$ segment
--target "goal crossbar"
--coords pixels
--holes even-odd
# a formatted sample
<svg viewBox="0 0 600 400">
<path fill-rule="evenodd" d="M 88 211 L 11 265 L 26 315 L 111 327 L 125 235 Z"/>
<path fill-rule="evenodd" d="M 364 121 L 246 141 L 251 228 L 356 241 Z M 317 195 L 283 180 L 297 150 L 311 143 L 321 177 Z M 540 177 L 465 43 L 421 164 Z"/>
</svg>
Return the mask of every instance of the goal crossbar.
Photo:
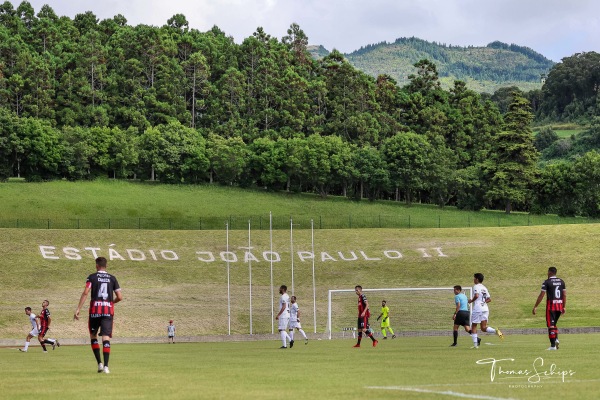
<svg viewBox="0 0 600 400">
<path fill-rule="evenodd" d="M 328 291 L 328 308 L 327 331 L 328 339 L 332 339 L 332 295 L 336 293 L 354 293 L 356 289 L 333 289 Z M 411 288 L 386 288 L 362 289 L 362 292 L 372 292 L 395 291 L 425 291 L 448 290 L 453 290 L 453 287 L 415 287 Z M 471 289 L 470 287 L 463 287 L 463 291 L 470 293 Z M 469 297 L 469 294 L 466 295 Z"/>
</svg>

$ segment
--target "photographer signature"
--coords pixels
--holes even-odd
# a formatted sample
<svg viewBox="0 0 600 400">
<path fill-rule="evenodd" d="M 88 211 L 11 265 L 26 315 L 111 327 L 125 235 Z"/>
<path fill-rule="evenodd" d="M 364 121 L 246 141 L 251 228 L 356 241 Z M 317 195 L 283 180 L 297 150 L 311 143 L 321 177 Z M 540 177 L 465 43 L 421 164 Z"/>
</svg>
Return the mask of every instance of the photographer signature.
<svg viewBox="0 0 600 400">
<path fill-rule="evenodd" d="M 553 363 L 548 366 L 544 367 L 544 361 L 542 357 L 538 357 L 533 361 L 531 369 L 511 369 L 503 368 L 502 363 L 515 362 L 514 358 L 497 359 L 493 358 L 487 358 L 476 361 L 476 364 L 483 365 L 490 365 L 490 378 L 493 383 L 496 378 L 501 379 L 517 379 L 526 378 L 528 383 L 539 383 L 543 380 L 557 378 L 565 382 L 565 377 L 569 377 L 574 375 L 575 371 L 569 369 L 567 370 L 560 369 Z"/>
</svg>

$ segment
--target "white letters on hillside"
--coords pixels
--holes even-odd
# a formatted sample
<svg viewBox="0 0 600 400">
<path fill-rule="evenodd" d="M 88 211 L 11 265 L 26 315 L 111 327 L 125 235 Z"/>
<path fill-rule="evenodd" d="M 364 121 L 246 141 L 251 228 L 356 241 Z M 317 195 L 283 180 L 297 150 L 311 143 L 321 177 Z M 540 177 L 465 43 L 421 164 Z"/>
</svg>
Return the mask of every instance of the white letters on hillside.
<svg viewBox="0 0 600 400">
<path fill-rule="evenodd" d="M 236 263 L 261 262 L 283 262 L 280 253 L 273 251 L 263 251 L 253 248 L 241 247 L 236 251 L 226 251 L 216 252 L 205 250 L 199 250 L 192 254 L 184 254 L 171 249 L 145 249 L 119 248 L 116 244 L 111 244 L 106 247 L 85 247 L 81 248 L 71 247 L 58 247 L 50 245 L 38 245 L 41 257 L 48 260 L 72 260 L 93 259 L 102 256 L 111 261 L 165 261 L 194 260 L 203 263 L 223 262 Z M 368 250 L 324 251 L 312 253 L 311 251 L 301 250 L 295 252 L 294 258 L 302 262 L 310 262 L 314 260 L 322 263 L 335 262 L 378 262 L 386 259 L 393 260 L 400 260 L 406 257 L 416 257 L 425 258 L 448 257 L 439 246 L 433 248 L 419 248 L 407 250 L 384 250 L 380 251 Z"/>
</svg>

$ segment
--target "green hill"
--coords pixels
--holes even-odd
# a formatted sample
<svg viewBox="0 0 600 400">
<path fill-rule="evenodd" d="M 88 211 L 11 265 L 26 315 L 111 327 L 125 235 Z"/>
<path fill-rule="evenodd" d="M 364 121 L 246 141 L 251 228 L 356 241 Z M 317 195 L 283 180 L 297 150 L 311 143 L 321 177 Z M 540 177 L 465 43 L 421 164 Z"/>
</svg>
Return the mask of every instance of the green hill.
<svg viewBox="0 0 600 400">
<path fill-rule="evenodd" d="M 477 214 L 425 207 L 404 207 L 392 202 L 351 202 L 344 199 L 322 200 L 315 196 L 279 194 L 209 186 L 152 185 L 113 181 L 71 183 L 66 181 L 45 183 L 1 183 L 0 188 L 1 218 L 43 218 L 50 227 L 59 219 L 80 218 L 99 221 L 97 229 L 0 229 L 0 339 L 21 338 L 27 331 L 28 322 L 22 309 L 27 305 L 37 308 L 43 299 L 49 299 L 54 322 L 53 335 L 65 338 L 85 337 L 85 324 L 71 321 L 86 276 L 94 270 L 94 256 L 109 257 L 109 270 L 115 273 L 124 289 L 125 299 L 118 307 L 116 337 L 162 337 L 166 320 L 177 319 L 180 336 L 223 334 L 227 332 L 227 260 L 230 268 L 232 333 L 249 333 L 249 275 L 252 268 L 253 333 L 271 333 L 271 303 L 270 266 L 273 259 L 273 285 L 291 285 L 293 264 L 295 292 L 304 311 L 304 329 L 314 331 L 312 304 L 313 239 L 307 217 L 345 214 L 346 223 L 360 215 L 382 212 L 389 216 L 413 214 L 413 224 L 427 218 L 436 224 L 421 224 L 428 227 L 447 226 L 448 215 L 465 216 Z M 314 229 L 317 332 L 324 333 L 326 326 L 328 289 L 351 289 L 356 283 L 368 288 L 470 286 L 473 272 L 484 272 L 487 285 L 494 297 L 492 323 L 508 328 L 543 327 L 543 318 L 529 314 L 548 265 L 555 265 L 569 286 L 569 312 L 561 327 L 600 326 L 599 293 L 587 290 L 600 282 L 595 262 L 600 231 L 597 224 L 564 225 L 427 229 Z M 146 217 L 169 221 L 173 218 L 194 219 L 204 216 L 219 218 L 212 228 L 170 229 L 117 229 L 104 223 L 111 218 L 142 220 Z M 267 218 L 253 224 L 249 234 L 246 219 L 240 218 L 241 229 L 226 231 L 224 224 L 229 215 L 267 214 L 269 209 L 279 216 L 287 211 L 281 227 L 273 232 L 272 248 Z M 355 300 L 351 295 L 346 304 L 337 306 L 337 326 L 352 326 Z M 450 297 L 435 308 L 444 311 L 447 305 L 449 318 L 452 305 Z M 445 313 L 436 323 L 436 330 L 446 328 Z M 301 215 L 294 220 L 293 241 L 288 215 Z M 417 325 L 400 322 L 401 332 Z M 404 318 L 421 318 L 402 312 Z M 514 220 L 501 220 L 504 226 Z"/>
<path fill-rule="evenodd" d="M 245 231 L 231 231 L 227 247 L 226 231 L 51 230 L 0 229 L 0 339 L 23 338 L 30 325 L 22 309 L 26 306 L 39 307 L 43 299 L 49 299 L 54 324 L 52 335 L 61 338 L 86 337 L 85 321 L 73 322 L 72 316 L 88 274 L 94 271 L 94 255 L 110 257 L 109 268 L 119 279 L 125 298 L 117 307 L 116 337 L 162 337 L 168 319 L 177 319 L 179 336 L 227 334 L 227 264 L 225 257 L 230 260 L 231 318 L 232 333 L 249 333 L 249 273 L 252 268 L 253 333 L 271 332 L 270 258 L 264 254 L 271 249 L 269 231 L 252 231 L 251 239 Z M 569 292 L 568 313 L 561 320 L 561 327 L 600 326 L 599 293 L 588 288 L 600 285 L 600 272 L 596 265 L 597 243 L 600 239 L 598 225 L 559 225 L 512 228 L 325 230 L 314 232 L 317 333 L 326 332 L 327 292 L 331 289 L 352 289 L 357 283 L 369 288 L 394 287 L 447 287 L 457 284 L 469 287 L 474 272 L 482 272 L 492 296 L 491 324 L 503 328 L 541 328 L 545 326 L 543 315 L 533 316 L 531 310 L 549 265 L 557 265 L 560 277 L 566 280 Z M 303 325 L 307 332 L 313 332 L 312 285 L 311 230 L 299 230 L 294 232 L 294 292 L 303 308 Z M 438 319 L 420 315 L 422 304 L 404 304 L 397 325 L 400 331 L 413 330 L 419 321 L 439 329 L 450 329 L 453 304 L 450 292 L 447 301 L 437 307 L 448 312 Z M 273 281 L 275 286 L 292 283 L 289 231 L 281 230 L 273 233 L 273 252 L 279 254 L 273 263 Z M 354 326 L 355 297 L 349 296 L 346 315 L 338 316 L 348 326 Z M 252 250 L 247 252 L 250 239 Z"/>
<path fill-rule="evenodd" d="M 496 41 L 484 47 L 467 46 L 467 47 L 449 45 L 413 38 L 400 38 L 392 43 L 385 42 L 368 45 L 345 55 L 349 62 L 357 68 L 374 77 L 385 73 L 394 78 L 400 85 L 407 84 L 409 75 L 415 73 L 414 63 L 422 59 L 428 59 L 435 63 L 442 83 L 446 88 L 451 87 L 454 80 L 465 80 L 471 89 L 481 92 L 493 92 L 500 87 L 515 86 L 527 91 L 541 88 L 541 77 L 546 75 L 555 63 L 531 49 L 513 44 L 510 45 Z M 310 50 L 314 57 L 318 58 L 326 54 L 321 46 L 312 46 Z"/>
</svg>

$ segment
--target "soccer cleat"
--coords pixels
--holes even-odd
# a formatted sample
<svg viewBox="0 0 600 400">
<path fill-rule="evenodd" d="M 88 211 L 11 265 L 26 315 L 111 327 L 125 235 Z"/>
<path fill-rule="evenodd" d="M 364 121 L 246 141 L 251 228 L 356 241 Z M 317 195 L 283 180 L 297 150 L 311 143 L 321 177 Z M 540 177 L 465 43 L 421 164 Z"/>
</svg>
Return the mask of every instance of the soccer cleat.
<svg viewBox="0 0 600 400">
<path fill-rule="evenodd" d="M 99 363 L 98 366 L 98 371 L 96 372 L 101 373 L 102 373 L 104 369 L 104 365 L 101 363 Z"/>
<path fill-rule="evenodd" d="M 287 349 L 287 347 L 285 346 L 281 346 L 280 349 Z"/>
<path fill-rule="evenodd" d="M 501 340 L 505 339 L 504 338 L 504 336 L 503 333 L 499 330 L 501 329 L 497 329 L 496 332 L 496 333 Z"/>
<path fill-rule="evenodd" d="M 387 336 L 384 336 L 383 338 L 384 340 L 387 339 Z"/>
<path fill-rule="evenodd" d="M 105 374 L 109 374 L 110 372 L 108 366 L 104 366 L 103 371 Z"/>
<path fill-rule="evenodd" d="M 479 349 L 479 346 L 475 345 L 471 347 L 469 348 L 471 349 Z"/>
<path fill-rule="evenodd" d="M 43 350 L 43 353 L 48 353 L 48 351 L 47 350 Z"/>
<path fill-rule="evenodd" d="M 55 350 L 56 344 L 56 340 L 53 344 L 52 342 L 52 350 Z"/>
<path fill-rule="evenodd" d="M 378 341 L 377 340 L 373 341 L 373 345 L 372 343 L 373 347 L 376 347 L 378 343 Z"/>
<path fill-rule="evenodd" d="M 20 348 L 19 347 L 19 351 L 22 352 L 26 352 L 28 351 Z"/>
<path fill-rule="evenodd" d="M 360 344 L 356 344 L 352 347 L 356 348 L 360 348 L 361 347 Z"/>
<path fill-rule="evenodd" d="M 59 347 L 60 347 L 60 344 L 58 340 L 56 340 L 56 346 Z"/>
<path fill-rule="evenodd" d="M 477 338 L 477 345 L 478 347 L 481 343 L 482 338 L 481 340 L 481 338 Z"/>
<path fill-rule="evenodd" d="M 392 339 L 395 339 L 396 337 L 395 333 L 392 337 Z"/>
<path fill-rule="evenodd" d="M 545 350 L 548 350 L 553 351 L 557 350 L 557 347 L 550 347 Z"/>
<path fill-rule="evenodd" d="M 289 344 L 290 346 L 288 347 L 292 348 L 294 344 L 294 340 L 291 340 Z"/>
<path fill-rule="evenodd" d="M 559 341 L 560 340 L 556 339 L 555 344 L 556 349 L 558 350 L 559 348 Z"/>
<path fill-rule="evenodd" d="M 309 344 L 308 343 L 308 339 L 305 339 L 305 345 Z"/>
<path fill-rule="evenodd" d="M 454 343 L 449 346 L 451 347 L 456 347 L 457 345 L 457 343 Z"/>
</svg>

